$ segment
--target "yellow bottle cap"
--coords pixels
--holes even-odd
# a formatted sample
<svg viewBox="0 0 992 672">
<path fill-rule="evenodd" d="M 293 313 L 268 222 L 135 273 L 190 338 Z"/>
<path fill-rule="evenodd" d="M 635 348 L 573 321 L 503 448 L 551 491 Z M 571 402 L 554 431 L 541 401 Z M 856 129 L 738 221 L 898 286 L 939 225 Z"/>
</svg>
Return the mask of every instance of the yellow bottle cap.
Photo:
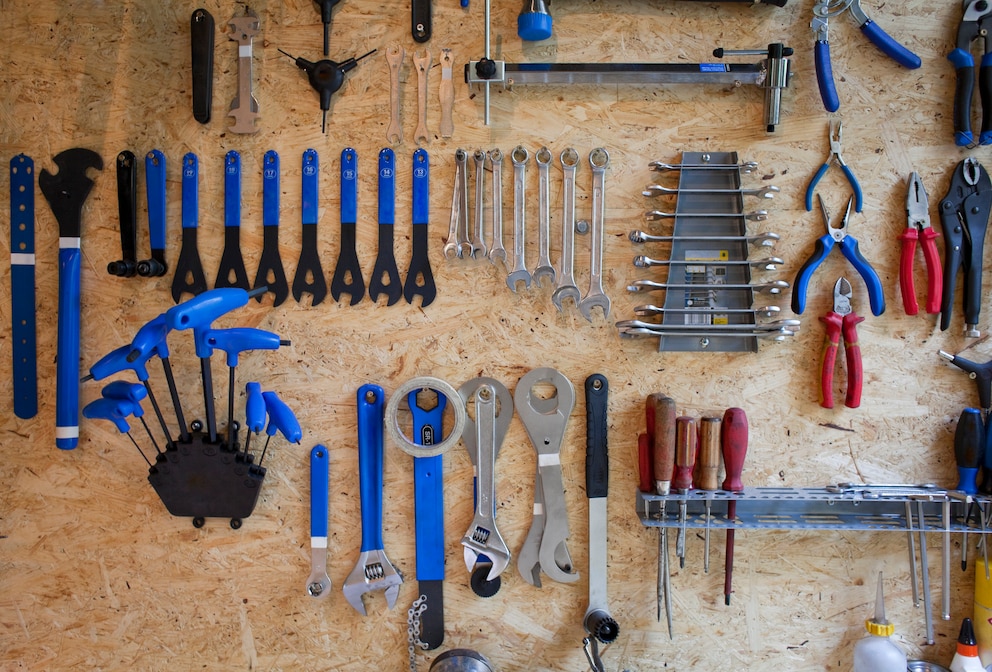
<svg viewBox="0 0 992 672">
<path fill-rule="evenodd" d="M 887 637 L 893 634 L 895 630 L 894 624 L 887 622 L 880 622 L 873 619 L 866 619 L 865 624 L 866 629 L 870 634 L 878 636 L 883 636 Z"/>
</svg>

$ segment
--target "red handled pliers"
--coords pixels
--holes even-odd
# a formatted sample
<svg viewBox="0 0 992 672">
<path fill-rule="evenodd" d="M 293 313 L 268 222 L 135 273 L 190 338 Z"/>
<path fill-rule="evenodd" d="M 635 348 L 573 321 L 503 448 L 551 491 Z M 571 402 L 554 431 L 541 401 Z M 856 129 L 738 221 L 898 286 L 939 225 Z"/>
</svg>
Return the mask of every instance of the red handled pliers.
<svg viewBox="0 0 992 672">
<path fill-rule="evenodd" d="M 850 408 L 857 408 L 860 404 L 863 376 L 861 355 L 856 326 L 865 319 L 855 313 L 851 304 L 852 288 L 849 282 L 843 276 L 835 283 L 833 310 L 818 319 L 826 325 L 826 338 L 821 375 L 821 406 L 825 408 L 833 408 L 833 381 L 835 364 L 841 336 L 845 343 L 848 383 L 845 405 Z"/>
<path fill-rule="evenodd" d="M 913 270 L 917 240 L 920 240 L 927 272 L 926 312 L 930 314 L 940 313 L 943 288 L 941 263 L 935 240 L 940 235 L 931 227 L 928 197 L 918 173 L 912 172 L 909 178 L 906 206 L 907 214 L 907 229 L 898 237 L 902 242 L 900 270 L 900 284 L 904 307 L 907 315 L 917 315 L 918 309 Z"/>
</svg>

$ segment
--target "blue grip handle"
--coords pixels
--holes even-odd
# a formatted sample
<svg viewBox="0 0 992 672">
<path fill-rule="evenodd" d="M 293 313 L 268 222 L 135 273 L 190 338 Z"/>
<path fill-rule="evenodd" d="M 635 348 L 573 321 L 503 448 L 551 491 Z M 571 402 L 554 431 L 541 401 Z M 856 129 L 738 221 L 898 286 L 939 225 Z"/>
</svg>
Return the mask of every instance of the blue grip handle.
<svg viewBox="0 0 992 672">
<path fill-rule="evenodd" d="M 319 167 L 319 157 L 315 149 L 307 149 L 302 155 L 302 204 L 301 208 L 302 216 L 302 224 L 316 224 L 318 220 L 318 189 Z"/>
<path fill-rule="evenodd" d="M 143 361 L 133 363 L 128 361 L 128 357 L 132 351 L 131 345 L 124 345 L 112 351 L 103 357 L 89 369 L 89 375 L 95 380 L 101 380 L 125 370 L 133 370 L 136 374 L 139 381 L 148 381 L 149 375 Z"/>
<path fill-rule="evenodd" d="M 425 149 L 421 148 L 415 151 L 413 155 L 412 188 L 412 225 L 428 224 L 429 220 L 430 196 L 429 192 L 430 172 L 429 155 Z"/>
<path fill-rule="evenodd" d="M 73 247 L 61 247 L 59 251 L 59 285 L 57 343 L 56 398 L 56 447 L 65 450 L 74 449 L 78 444 L 79 392 L 80 310 L 80 269 L 81 255 L 77 241 Z"/>
<path fill-rule="evenodd" d="M 312 450 L 310 455 L 311 517 L 310 536 L 327 538 L 328 528 L 329 482 L 329 459 L 327 449 L 322 445 L 318 444 Z"/>
<path fill-rule="evenodd" d="M 352 148 L 345 148 L 341 154 L 341 164 L 340 175 L 341 179 L 340 190 L 340 215 L 342 224 L 355 224 L 357 220 L 357 151 Z"/>
<path fill-rule="evenodd" d="M 840 104 L 832 73 L 829 43 L 825 41 L 817 41 L 815 45 L 815 67 L 821 99 L 825 108 L 829 112 L 836 112 L 839 108 Z"/>
<path fill-rule="evenodd" d="M 165 250 L 166 244 L 166 159 L 160 150 L 152 150 L 145 156 L 146 187 L 148 212 L 150 247 L 154 250 Z"/>
<path fill-rule="evenodd" d="M 170 356 L 167 344 L 167 336 L 170 330 L 165 314 L 161 314 L 141 327 L 135 335 L 130 346 L 132 351 L 127 358 L 133 363 L 139 360 L 146 362 L 155 354 L 163 358 Z"/>
<path fill-rule="evenodd" d="M 872 20 L 869 20 L 861 26 L 861 30 L 881 51 L 901 65 L 910 69 L 918 69 L 921 65 L 921 59 L 890 36 Z"/>
<path fill-rule="evenodd" d="M 274 391 L 267 391 L 262 393 L 269 419 L 269 423 L 266 432 L 269 437 L 274 436 L 278 430 L 289 442 L 299 444 L 302 438 L 302 431 L 299 423 L 295 415 L 286 403 L 281 400 Z"/>
<path fill-rule="evenodd" d="M 260 432 L 264 429 L 266 416 L 265 402 L 262 394 L 261 385 L 257 382 L 249 382 L 246 386 L 246 426 L 248 431 L 256 433 Z"/>
<path fill-rule="evenodd" d="M 807 212 L 812 211 L 812 205 L 815 188 L 820 180 L 829 168 L 829 161 L 821 165 L 808 184 L 805 196 L 805 207 Z"/>
<path fill-rule="evenodd" d="M 251 296 L 246 290 L 239 288 L 215 288 L 192 298 L 167 310 L 165 314 L 166 323 L 172 330 L 194 329 L 209 325 L 216 319 L 232 310 L 246 305 Z"/>
<path fill-rule="evenodd" d="M 104 398 L 118 400 L 125 400 L 134 403 L 139 402 L 147 397 L 147 390 L 142 384 L 136 383 L 132 383 L 122 380 L 118 380 L 110 383 L 102 388 L 101 395 Z"/>
<path fill-rule="evenodd" d="M 957 467 L 959 477 L 959 481 L 955 489 L 963 492 L 966 494 L 974 495 L 978 493 L 977 482 L 976 483 L 979 470 L 978 468 L 969 468 Z"/>
<path fill-rule="evenodd" d="M 239 227 L 241 220 L 241 161 L 240 154 L 234 150 L 230 150 L 225 157 L 225 227 Z"/>
<path fill-rule="evenodd" d="M 816 240 L 813 253 L 804 263 L 797 275 L 793 284 L 792 305 L 793 312 L 798 315 L 802 314 L 805 309 L 806 297 L 809 281 L 816 269 L 833 248 L 834 241 L 828 234 Z"/>
<path fill-rule="evenodd" d="M 273 149 L 264 153 L 262 174 L 263 180 L 263 226 L 279 226 L 279 207 L 280 203 L 279 184 L 279 156 Z"/>
<path fill-rule="evenodd" d="M 382 532 L 383 464 L 384 394 L 383 388 L 373 384 L 366 384 L 359 388 L 357 395 L 358 441 L 362 535 L 361 552 L 383 549 Z"/>
<path fill-rule="evenodd" d="M 863 206 L 863 194 L 860 184 L 849 166 L 843 165 L 841 167 L 848 180 L 854 192 L 855 200 L 855 211 L 859 213 L 862 212 Z"/>
<path fill-rule="evenodd" d="M 416 576 L 419 581 L 443 580 L 445 576 L 444 565 L 444 531 L 443 454 L 429 457 L 414 457 Z M 442 440 L 443 420 L 447 399 L 443 394 L 437 394 L 437 404 L 433 409 L 425 410 L 416 404 L 419 391 L 411 391 L 408 395 L 408 405 L 411 411 L 413 423 L 413 442 L 418 445 L 433 445 Z"/>
<path fill-rule="evenodd" d="M 181 182 L 182 188 L 182 228 L 197 228 L 198 222 L 198 157 L 193 153 L 188 153 L 183 157 Z"/>
<path fill-rule="evenodd" d="M 112 421 L 121 433 L 129 433 L 130 427 L 125 418 L 131 414 L 132 408 L 131 403 L 123 400 L 101 398 L 87 404 L 82 410 L 83 416 L 89 419 L 100 419 Z"/>
<path fill-rule="evenodd" d="M 872 313 L 877 317 L 885 311 L 885 302 L 882 284 L 876 272 L 860 251 L 858 241 L 850 235 L 841 240 L 841 248 L 844 255 L 856 269 L 865 283 L 868 291 Z"/>
<path fill-rule="evenodd" d="M 392 148 L 385 148 L 380 151 L 378 159 L 378 224 L 394 224 L 395 220 L 395 157 Z"/>
<path fill-rule="evenodd" d="M 204 348 L 219 349 L 227 354 L 227 367 L 233 368 L 238 366 L 239 354 L 244 351 L 261 349 L 270 350 L 277 350 L 282 344 L 280 337 L 275 333 L 260 329 L 245 327 L 238 327 L 225 329 L 209 329 L 195 335 L 196 339 L 205 339 Z"/>
</svg>

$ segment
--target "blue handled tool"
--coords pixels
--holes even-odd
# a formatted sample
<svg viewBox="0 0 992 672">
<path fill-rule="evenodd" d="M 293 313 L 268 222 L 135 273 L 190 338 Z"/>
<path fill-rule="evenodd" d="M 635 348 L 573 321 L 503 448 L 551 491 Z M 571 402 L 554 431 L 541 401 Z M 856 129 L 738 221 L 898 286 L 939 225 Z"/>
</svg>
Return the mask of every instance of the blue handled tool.
<svg viewBox="0 0 992 672">
<path fill-rule="evenodd" d="M 982 103 L 982 125 L 979 141 L 980 145 L 992 144 L 992 68 L 992 57 L 989 33 L 992 28 L 992 5 L 986 0 L 964 0 L 962 18 L 958 29 L 956 47 L 948 55 L 948 60 L 953 64 L 956 74 L 956 85 L 953 109 L 955 145 L 967 147 L 973 145 L 974 137 L 971 128 L 971 110 L 975 75 L 974 71 L 975 61 L 970 50 L 973 42 L 980 39 L 983 46 L 979 77 L 979 90 Z"/>
<path fill-rule="evenodd" d="M 145 156 L 145 168 L 149 231 L 151 258 L 137 262 L 137 274 L 143 277 L 158 277 L 164 275 L 168 269 L 165 258 L 166 236 L 166 158 L 160 150 L 152 150 Z"/>
<path fill-rule="evenodd" d="M 127 358 L 129 362 L 147 361 L 153 356 L 158 356 L 161 361 L 179 426 L 180 440 L 186 443 L 190 438 L 171 365 L 167 337 L 171 329 L 167 322 L 165 314 L 161 314 L 141 327 L 134 337 Z M 174 445 L 169 431 L 162 414 L 148 384 L 146 375 L 145 382 L 149 397 L 170 447 Z"/>
<path fill-rule="evenodd" d="M 158 444 L 144 419 L 144 412 L 139 402 L 147 397 L 147 391 L 143 385 L 136 383 L 130 383 L 121 379 L 110 383 L 102 389 L 101 396 L 106 399 L 126 401 L 131 403 L 133 407 L 132 411 L 134 416 L 140 420 L 156 451 L 159 455 L 163 454 Z"/>
<path fill-rule="evenodd" d="M 198 160 L 196 154 L 188 153 L 183 157 L 182 172 L 182 245 L 172 286 L 173 301 L 178 304 L 184 292 L 196 296 L 208 290 L 197 246 L 198 214 Z"/>
<path fill-rule="evenodd" d="M 114 423 L 120 433 L 126 434 L 150 468 L 155 468 L 130 433 L 130 427 L 125 418 L 133 412 L 133 405 L 128 400 L 100 398 L 86 405 L 82 410 L 83 416 L 89 419 L 99 419 L 108 420 Z"/>
<path fill-rule="evenodd" d="M 279 431 L 289 442 L 299 444 L 302 438 L 302 431 L 299 423 L 294 413 L 273 391 L 262 392 L 269 423 L 266 429 L 267 437 L 266 442 L 258 462 L 258 466 L 262 465 L 269 442 L 274 435 Z"/>
<path fill-rule="evenodd" d="M 262 395 L 261 385 L 257 382 L 249 382 L 246 386 L 245 419 L 246 432 L 245 447 L 244 453 L 247 456 L 249 452 L 250 440 L 253 434 L 258 434 L 265 428 L 266 413 L 264 397 Z"/>
<path fill-rule="evenodd" d="M 263 157 L 263 247 L 254 283 L 255 290 L 264 288 L 274 296 L 274 307 L 282 304 L 288 296 L 288 286 L 279 251 L 278 239 L 279 227 L 279 186 L 280 182 L 279 171 L 279 156 L 274 150 L 268 150 Z M 256 301 L 261 302 L 263 294 L 256 294 Z"/>
<path fill-rule="evenodd" d="M 59 225 L 59 282 L 56 390 L 56 446 L 61 449 L 73 449 L 78 445 L 80 320 L 80 288 L 81 255 L 80 251 L 82 208 L 94 182 L 86 175 L 89 169 L 103 170 L 103 161 L 98 154 L 89 149 L 75 148 L 61 152 L 52 159 L 58 167 L 58 173 L 54 175 L 44 168 L 39 176 L 38 183 Z"/>
<path fill-rule="evenodd" d="M 350 305 L 354 305 L 361 301 L 366 290 L 356 250 L 357 208 L 357 152 L 352 148 L 345 148 L 341 154 L 340 183 L 340 241 L 339 254 L 330 287 L 333 299 L 339 302 L 341 294 L 350 294 Z"/>
<path fill-rule="evenodd" d="M 404 297 L 411 305 L 415 296 L 421 296 L 421 307 L 426 307 L 432 303 L 436 297 L 436 289 L 428 253 L 429 248 L 428 233 L 430 198 L 430 171 L 429 156 L 426 150 L 420 148 L 414 152 L 412 163 L 412 244 L 411 260 L 403 290 Z"/>
<path fill-rule="evenodd" d="M 10 246 L 11 278 L 11 338 L 13 398 L 13 407 L 16 417 L 28 419 L 37 415 L 37 358 L 35 282 L 35 214 L 34 191 L 34 161 L 22 153 L 10 160 Z"/>
<path fill-rule="evenodd" d="M 387 297 L 387 306 L 395 304 L 402 296 L 403 290 L 395 260 L 393 246 L 395 215 L 395 157 L 392 148 L 385 148 L 380 151 L 378 165 L 378 253 L 369 285 L 369 296 L 375 302 L 382 293 Z"/>
<path fill-rule="evenodd" d="M 310 453 L 311 517 L 310 535 L 311 549 L 311 573 L 307 580 L 306 587 L 307 594 L 315 598 L 325 598 L 329 595 L 332 584 L 327 572 L 329 482 L 329 459 L 327 449 L 322 445 L 317 444 Z"/>
<path fill-rule="evenodd" d="M 821 212 L 828 233 L 816 240 L 813 253 L 804 263 L 795 279 L 792 300 L 792 311 L 798 315 L 804 312 L 808 285 L 813 273 L 834 247 L 835 243 L 839 243 L 842 253 L 855 268 L 864 280 L 868 291 L 872 313 L 878 317 L 885 311 L 885 303 L 881 282 L 876 272 L 859 250 L 858 241 L 847 233 L 849 217 L 854 197 L 849 198 L 845 214 L 839 227 L 833 227 L 830 222 L 829 212 L 818 193 Z"/>
<path fill-rule="evenodd" d="M 814 192 L 818 183 L 827 172 L 832 163 L 836 161 L 843 172 L 853 191 L 855 203 L 855 211 L 861 213 L 863 208 L 863 196 L 861 187 L 852 170 L 842 157 L 842 124 L 840 120 L 831 119 L 829 123 L 829 135 L 830 153 L 809 183 L 805 195 L 805 206 L 807 211 L 811 211 Z"/>
<path fill-rule="evenodd" d="M 955 431 L 954 444 L 955 459 L 959 476 L 959 481 L 955 489 L 970 495 L 978 494 L 977 479 L 979 468 L 983 465 L 986 437 L 986 431 L 980 410 L 973 408 L 965 408 L 961 414 Z"/>
<path fill-rule="evenodd" d="M 233 287 L 248 290 L 250 287 L 240 247 L 241 203 L 241 157 L 237 151 L 230 150 L 225 157 L 225 202 L 224 212 L 225 228 L 225 243 L 215 283 L 215 288 L 229 288 Z"/>
<path fill-rule="evenodd" d="M 311 306 L 319 305 L 327 295 L 327 285 L 317 248 L 317 242 L 319 167 L 319 157 L 315 149 L 308 149 L 303 152 L 301 169 L 302 177 L 301 206 L 302 234 L 300 258 L 297 266 L 292 289 L 295 300 L 299 303 L 304 293 L 311 293 Z"/>
<path fill-rule="evenodd" d="M 833 78 L 829 44 L 828 27 L 829 20 L 849 11 L 864 35 L 885 54 L 906 68 L 915 69 L 921 66 L 921 59 L 895 40 L 866 15 L 859 0 L 817 0 L 813 8 L 813 18 L 810 25 L 816 39 L 814 52 L 816 73 L 822 101 L 827 112 L 836 112 L 839 108 L 839 100 Z"/>
</svg>

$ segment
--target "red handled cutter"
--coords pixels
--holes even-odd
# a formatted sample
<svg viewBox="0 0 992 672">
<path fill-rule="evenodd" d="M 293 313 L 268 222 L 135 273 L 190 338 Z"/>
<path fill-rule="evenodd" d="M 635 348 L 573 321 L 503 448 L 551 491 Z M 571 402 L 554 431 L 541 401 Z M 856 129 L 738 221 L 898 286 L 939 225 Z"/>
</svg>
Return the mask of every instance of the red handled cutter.
<svg viewBox="0 0 992 672">
<path fill-rule="evenodd" d="M 833 408 L 833 388 L 834 368 L 841 338 L 845 341 L 848 383 L 845 405 L 850 408 L 857 408 L 860 404 L 863 376 L 861 355 L 856 326 L 865 319 L 856 314 L 851 306 L 852 287 L 845 278 L 839 278 L 835 285 L 833 310 L 818 319 L 826 325 L 826 340 L 821 373 L 821 405 L 825 408 Z"/>
<path fill-rule="evenodd" d="M 918 309 L 914 278 L 915 253 L 918 239 L 923 251 L 927 274 L 926 313 L 932 314 L 940 313 L 943 288 L 941 263 L 935 240 L 940 235 L 931 227 L 928 196 L 918 173 L 912 172 L 909 178 L 906 206 L 907 212 L 907 227 L 899 237 L 902 242 L 900 270 L 900 286 L 906 315 L 917 315 Z"/>
</svg>

